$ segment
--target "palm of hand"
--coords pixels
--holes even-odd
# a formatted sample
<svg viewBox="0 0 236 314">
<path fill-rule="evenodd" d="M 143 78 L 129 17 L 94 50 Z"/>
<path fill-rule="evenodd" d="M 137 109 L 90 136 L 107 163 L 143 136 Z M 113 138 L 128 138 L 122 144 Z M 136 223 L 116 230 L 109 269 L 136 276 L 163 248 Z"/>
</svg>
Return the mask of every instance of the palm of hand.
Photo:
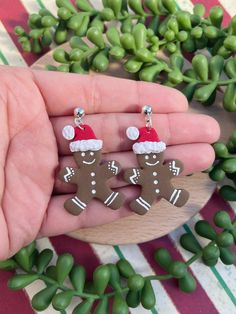
<svg viewBox="0 0 236 314">
<path fill-rule="evenodd" d="M 164 141 L 171 145 L 166 152 L 166 159 L 180 159 L 185 165 L 185 174 L 205 169 L 212 163 L 214 156 L 210 143 L 217 140 L 219 133 L 219 127 L 214 120 L 206 116 L 186 114 L 187 103 L 184 97 L 178 92 L 172 89 L 155 84 L 151 84 L 98 76 L 94 77 L 48 72 L 32 72 L 27 69 L 19 69 L 0 66 L 0 197 L 1 202 L 0 213 L 0 228 L 1 232 L 0 251 L 0 260 L 8 257 L 39 236 L 46 236 L 60 234 L 82 227 L 105 223 L 124 216 L 130 214 L 128 203 L 136 196 L 133 187 L 127 187 L 123 180 L 117 179 L 111 180 L 111 187 L 116 187 L 126 195 L 127 202 L 122 208 L 116 211 L 112 211 L 106 208 L 100 203 L 91 202 L 86 211 L 77 217 L 71 215 L 64 210 L 63 203 L 75 192 L 75 187 L 63 184 L 57 180 L 57 167 L 71 166 L 75 165 L 69 151 L 68 144 L 61 136 L 61 130 L 63 126 L 72 122 L 71 114 L 75 106 L 82 105 L 89 114 L 86 119 L 93 128 L 98 138 L 104 139 L 105 160 L 115 159 L 125 168 L 133 167 L 136 161 L 134 154 L 130 151 L 131 143 L 126 139 L 124 130 L 131 125 L 143 125 L 143 117 L 139 114 L 141 106 L 146 103 L 155 106 L 158 102 L 158 115 L 153 115 L 154 125 Z M 105 128 L 101 127 L 106 124 Z"/>
<path fill-rule="evenodd" d="M 0 156 L 2 163 L 5 159 L 5 172 L 1 174 L 1 179 L 0 186 L 4 187 L 0 199 L 2 199 L 0 228 L 2 236 L 1 237 L 0 252 L 12 252 L 29 242 L 29 240 L 37 237 L 52 193 L 55 175 L 54 176 L 55 168 L 58 163 L 58 155 L 56 141 L 43 98 L 29 73 L 22 80 L 22 76 L 17 76 L 13 77 L 6 73 L 4 79 L 7 83 L 4 97 L 6 97 L 6 106 L 0 108 L 6 113 L 2 115 L 1 128 L 9 136 L 3 143 L 5 152 L 4 156 Z"/>
</svg>

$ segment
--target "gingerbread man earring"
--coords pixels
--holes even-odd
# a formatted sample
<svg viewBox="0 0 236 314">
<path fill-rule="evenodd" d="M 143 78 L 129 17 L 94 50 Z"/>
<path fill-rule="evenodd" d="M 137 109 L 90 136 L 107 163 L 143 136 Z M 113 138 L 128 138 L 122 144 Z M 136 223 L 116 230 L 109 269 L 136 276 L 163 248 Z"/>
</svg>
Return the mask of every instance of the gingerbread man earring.
<svg viewBox="0 0 236 314">
<path fill-rule="evenodd" d="M 66 201 L 64 205 L 65 209 L 70 213 L 74 215 L 79 215 L 82 211 L 86 209 L 88 203 L 94 198 L 98 199 L 104 203 L 104 205 L 113 209 L 117 209 L 121 207 L 124 199 L 123 195 L 119 192 L 114 191 L 109 188 L 107 184 L 107 180 L 116 175 L 121 171 L 120 164 L 114 160 L 106 162 L 101 164 L 101 152 L 103 141 L 96 138 L 96 137 L 92 129 L 89 125 L 83 124 L 82 120 L 85 114 L 84 110 L 81 108 L 76 108 L 74 111 L 74 118 L 75 126 L 68 125 L 63 128 L 62 134 L 64 138 L 71 141 L 69 146 L 78 168 L 75 168 L 68 166 L 61 170 L 59 174 L 59 178 L 66 183 L 78 185 L 76 195 Z"/>
<path fill-rule="evenodd" d="M 187 201 L 189 197 L 189 193 L 183 189 L 175 189 L 170 180 L 174 177 L 178 176 L 183 170 L 183 164 L 177 160 L 170 160 L 164 163 L 164 152 L 166 148 L 166 144 L 160 140 L 155 129 L 152 126 L 152 122 L 151 118 L 152 110 L 151 106 L 144 106 L 142 110 L 145 116 L 146 126 L 141 128 L 129 127 L 126 132 L 128 138 L 137 142 L 133 144 L 133 151 L 137 156 L 137 160 L 140 168 L 135 168 L 127 169 L 124 174 L 124 178 L 128 183 L 141 186 L 141 195 L 130 203 L 131 209 L 138 214 L 142 215 L 147 213 L 156 199 L 164 198 L 165 199 L 172 204 L 178 207 L 183 206 Z"/>
</svg>

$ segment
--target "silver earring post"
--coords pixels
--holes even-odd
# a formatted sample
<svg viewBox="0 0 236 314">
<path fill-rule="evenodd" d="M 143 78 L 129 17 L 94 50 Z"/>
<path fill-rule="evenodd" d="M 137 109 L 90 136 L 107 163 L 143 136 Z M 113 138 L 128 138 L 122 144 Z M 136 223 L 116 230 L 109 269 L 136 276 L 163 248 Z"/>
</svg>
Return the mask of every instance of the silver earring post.
<svg viewBox="0 0 236 314">
<path fill-rule="evenodd" d="M 146 127 L 148 130 L 152 129 L 152 117 L 151 119 L 152 111 L 152 107 L 150 105 L 146 105 L 142 107 L 142 113 L 145 115 Z"/>
<path fill-rule="evenodd" d="M 85 110 L 82 108 L 78 107 L 74 109 L 74 121 L 76 125 L 77 126 L 81 129 L 83 130 L 83 127 L 81 127 L 81 124 L 83 124 L 83 118 L 85 115 Z"/>
</svg>

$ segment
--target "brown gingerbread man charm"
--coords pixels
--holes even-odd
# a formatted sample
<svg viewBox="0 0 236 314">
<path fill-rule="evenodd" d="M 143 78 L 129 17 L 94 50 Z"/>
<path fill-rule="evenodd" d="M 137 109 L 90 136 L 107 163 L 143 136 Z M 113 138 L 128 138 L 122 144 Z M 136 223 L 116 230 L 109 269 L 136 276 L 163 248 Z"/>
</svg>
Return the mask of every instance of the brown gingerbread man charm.
<svg viewBox="0 0 236 314">
<path fill-rule="evenodd" d="M 148 117 L 146 127 L 138 129 L 135 127 L 129 127 L 126 132 L 129 139 L 138 141 L 133 146 L 133 150 L 137 157 L 140 168 L 133 168 L 125 170 L 124 178 L 128 183 L 141 186 L 141 195 L 130 203 L 130 206 L 133 211 L 141 215 L 146 214 L 150 209 L 155 200 L 158 199 L 163 198 L 175 206 L 180 207 L 186 203 L 189 197 L 189 193 L 183 189 L 177 189 L 172 185 L 171 180 L 174 177 L 178 176 L 183 170 L 183 164 L 177 160 L 171 160 L 164 163 L 164 152 L 166 148 L 165 143 L 160 140 L 154 128 L 152 127 L 150 118 L 151 110 L 150 106 L 144 106 L 144 112 Z M 149 113 L 145 112 L 146 109 Z"/>
<path fill-rule="evenodd" d="M 114 191 L 109 188 L 107 184 L 107 180 L 116 175 L 121 171 L 120 164 L 114 160 L 106 162 L 101 164 L 101 158 L 102 140 L 97 139 L 93 131 L 90 126 L 83 124 L 81 119 L 84 115 L 84 110 L 78 107 L 75 111 L 75 119 L 76 127 L 68 125 L 63 128 L 62 134 L 67 140 L 71 140 L 70 144 L 70 148 L 78 168 L 66 167 L 60 171 L 59 176 L 62 181 L 69 183 L 76 184 L 78 188 L 75 196 L 67 200 L 64 205 L 65 209 L 73 215 L 79 215 L 82 211 L 86 209 L 88 203 L 94 198 L 98 199 L 104 203 L 104 205 L 113 209 L 117 209 L 122 206 L 124 199 L 123 195 L 119 192 Z"/>
</svg>

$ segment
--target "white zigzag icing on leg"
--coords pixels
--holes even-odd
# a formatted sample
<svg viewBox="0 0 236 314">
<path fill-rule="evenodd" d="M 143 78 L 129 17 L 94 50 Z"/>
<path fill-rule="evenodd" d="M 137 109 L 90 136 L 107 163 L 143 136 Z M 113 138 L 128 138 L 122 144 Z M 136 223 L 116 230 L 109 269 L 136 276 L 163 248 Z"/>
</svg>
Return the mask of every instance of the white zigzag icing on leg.
<svg viewBox="0 0 236 314">
<path fill-rule="evenodd" d="M 148 211 L 149 209 L 150 208 L 146 205 L 138 198 L 139 199 L 136 199 L 137 204 L 138 203 Z"/>
<path fill-rule="evenodd" d="M 139 199 L 140 201 L 150 208 L 152 206 L 140 196 Z"/>
<path fill-rule="evenodd" d="M 107 206 L 107 204 L 112 196 L 113 196 L 115 192 L 112 192 L 107 198 L 104 202 L 104 204 L 106 204 Z"/>
<path fill-rule="evenodd" d="M 173 202 L 173 204 L 174 206 L 177 201 L 180 195 L 181 191 L 182 190 L 179 190 Z"/>
<path fill-rule="evenodd" d="M 83 202 L 76 196 L 75 195 L 75 199 L 83 206 L 86 207 L 87 205 Z"/>
<path fill-rule="evenodd" d="M 120 193 L 116 192 L 114 196 L 113 196 L 111 200 L 110 198 L 110 201 L 105 205 L 110 206 L 112 204 L 118 195 Z"/>
<path fill-rule="evenodd" d="M 172 200 L 174 197 L 177 191 L 177 189 L 175 189 L 172 194 L 169 201 L 172 202 Z"/>
<path fill-rule="evenodd" d="M 86 208 L 81 204 L 83 204 L 79 199 L 75 197 L 76 198 L 72 198 L 72 202 L 82 209 L 84 210 Z"/>
</svg>

